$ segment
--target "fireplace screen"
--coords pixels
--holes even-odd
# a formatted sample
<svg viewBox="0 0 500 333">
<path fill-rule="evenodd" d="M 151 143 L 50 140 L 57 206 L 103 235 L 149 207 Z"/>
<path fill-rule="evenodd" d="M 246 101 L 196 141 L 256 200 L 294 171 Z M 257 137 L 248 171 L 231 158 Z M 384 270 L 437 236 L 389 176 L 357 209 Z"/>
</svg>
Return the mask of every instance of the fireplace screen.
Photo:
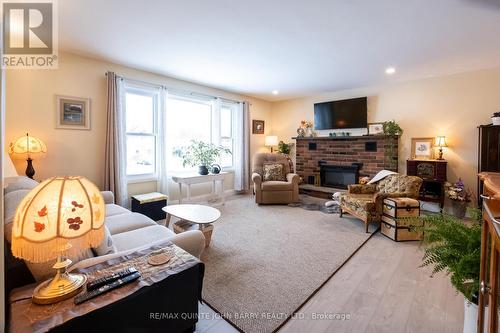
<svg viewBox="0 0 500 333">
<path fill-rule="evenodd" d="M 320 170 L 321 186 L 330 187 L 341 188 L 346 189 L 348 185 L 354 184 L 358 183 L 359 177 L 359 168 L 357 165 L 349 166 L 323 165 L 322 165 Z"/>
</svg>

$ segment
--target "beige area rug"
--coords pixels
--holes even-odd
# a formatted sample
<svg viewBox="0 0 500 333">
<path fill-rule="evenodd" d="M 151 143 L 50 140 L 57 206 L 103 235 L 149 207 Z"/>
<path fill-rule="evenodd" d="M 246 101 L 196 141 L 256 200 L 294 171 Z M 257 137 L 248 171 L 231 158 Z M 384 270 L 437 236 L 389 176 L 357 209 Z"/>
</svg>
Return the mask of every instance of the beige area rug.
<svg viewBox="0 0 500 333">
<path fill-rule="evenodd" d="M 298 207 L 280 206 L 259 206 L 254 203 L 252 196 L 245 195 L 226 202 L 225 206 L 220 206 L 222 217 L 215 225 L 211 246 L 205 250 L 202 258 L 206 265 L 203 292 L 203 300 L 243 332 L 274 332 L 315 293 L 371 235 L 364 232 L 364 223 L 350 217 L 340 218 L 338 214 L 325 214 L 319 211 L 309 211 Z M 373 225 L 369 231 L 373 232 L 377 229 Z"/>
</svg>

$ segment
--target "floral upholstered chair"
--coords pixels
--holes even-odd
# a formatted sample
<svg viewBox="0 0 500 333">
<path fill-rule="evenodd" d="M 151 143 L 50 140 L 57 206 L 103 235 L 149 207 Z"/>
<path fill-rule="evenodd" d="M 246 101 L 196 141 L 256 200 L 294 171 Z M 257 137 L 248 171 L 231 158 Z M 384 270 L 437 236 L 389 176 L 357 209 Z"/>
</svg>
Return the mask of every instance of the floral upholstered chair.
<svg viewBox="0 0 500 333">
<path fill-rule="evenodd" d="M 380 222 L 383 208 L 383 199 L 390 198 L 404 197 L 417 198 L 422 184 L 422 179 L 418 177 L 395 174 L 386 177 L 376 183 L 372 184 L 361 185 L 357 184 L 348 186 L 348 191 L 340 196 L 340 218 L 344 213 L 348 213 L 364 221 L 365 225 L 365 232 L 368 232 L 369 223 L 374 222 Z"/>
</svg>

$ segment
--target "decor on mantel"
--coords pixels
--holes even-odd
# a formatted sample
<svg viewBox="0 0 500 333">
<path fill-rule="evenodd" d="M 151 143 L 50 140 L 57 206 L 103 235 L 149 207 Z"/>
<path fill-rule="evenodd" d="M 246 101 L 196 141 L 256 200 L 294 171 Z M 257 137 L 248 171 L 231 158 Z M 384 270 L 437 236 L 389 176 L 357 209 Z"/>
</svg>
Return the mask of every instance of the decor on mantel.
<svg viewBox="0 0 500 333">
<path fill-rule="evenodd" d="M 383 126 L 383 134 L 386 135 L 386 143 L 387 147 L 385 151 L 386 164 L 390 170 L 397 170 L 397 163 L 398 150 L 394 143 L 395 139 L 397 141 L 399 137 L 403 134 L 403 130 L 400 126 L 395 120 L 390 120 L 392 121 L 387 121 L 383 123 L 382 128 Z"/>
<path fill-rule="evenodd" d="M 439 147 L 439 154 L 437 159 L 440 160 L 444 160 L 443 155 L 443 147 L 447 147 L 446 138 L 445 136 L 438 136 L 436 139 L 436 147 Z"/>
<path fill-rule="evenodd" d="M 194 167 L 198 166 L 198 173 L 201 175 L 207 175 L 209 172 L 209 167 L 211 167 L 222 154 L 232 154 L 231 150 L 222 146 L 217 146 L 211 143 L 206 143 L 199 140 L 191 140 L 191 144 L 188 146 L 174 149 L 173 155 L 182 158 L 184 167 L 189 166 Z"/>
<path fill-rule="evenodd" d="M 379 135 L 384 134 L 384 123 L 368 123 L 367 132 L 368 135 Z"/>
<path fill-rule="evenodd" d="M 9 150 L 9 154 L 14 155 L 19 155 L 26 156 L 27 166 L 25 173 L 27 177 L 33 179 L 35 172 L 32 162 L 34 162 L 32 158 L 33 154 L 43 154 L 47 152 L 47 148 L 45 144 L 39 139 L 34 137 L 30 137 L 27 132 L 26 135 L 17 139 L 14 142 L 10 143 Z"/>
<path fill-rule="evenodd" d="M 313 129 L 313 123 L 310 121 L 302 120 L 300 124 L 300 126 L 297 130 L 297 133 L 298 137 L 314 137 L 316 136 L 316 132 Z"/>
<path fill-rule="evenodd" d="M 264 134 L 265 124 L 264 120 L 252 120 L 252 134 Z"/>
<path fill-rule="evenodd" d="M 500 125 L 500 112 L 495 112 L 492 116 L 491 118 L 493 126 L 494 125 Z"/>
</svg>

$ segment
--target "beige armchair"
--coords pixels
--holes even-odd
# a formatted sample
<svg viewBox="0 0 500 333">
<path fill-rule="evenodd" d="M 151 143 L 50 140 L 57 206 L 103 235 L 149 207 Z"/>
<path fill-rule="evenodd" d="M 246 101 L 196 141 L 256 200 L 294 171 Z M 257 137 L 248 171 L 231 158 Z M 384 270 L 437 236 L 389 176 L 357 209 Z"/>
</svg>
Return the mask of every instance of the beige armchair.
<svg viewBox="0 0 500 333">
<path fill-rule="evenodd" d="M 297 174 L 291 173 L 291 163 L 288 157 L 282 154 L 264 153 L 258 153 L 253 157 L 252 178 L 254 184 L 255 200 L 257 204 L 285 204 L 299 202 L 299 191 L 298 187 L 300 178 Z M 286 181 L 263 181 L 264 164 L 268 163 L 271 164 L 276 163 L 283 164 L 283 170 L 286 176 Z"/>
</svg>

